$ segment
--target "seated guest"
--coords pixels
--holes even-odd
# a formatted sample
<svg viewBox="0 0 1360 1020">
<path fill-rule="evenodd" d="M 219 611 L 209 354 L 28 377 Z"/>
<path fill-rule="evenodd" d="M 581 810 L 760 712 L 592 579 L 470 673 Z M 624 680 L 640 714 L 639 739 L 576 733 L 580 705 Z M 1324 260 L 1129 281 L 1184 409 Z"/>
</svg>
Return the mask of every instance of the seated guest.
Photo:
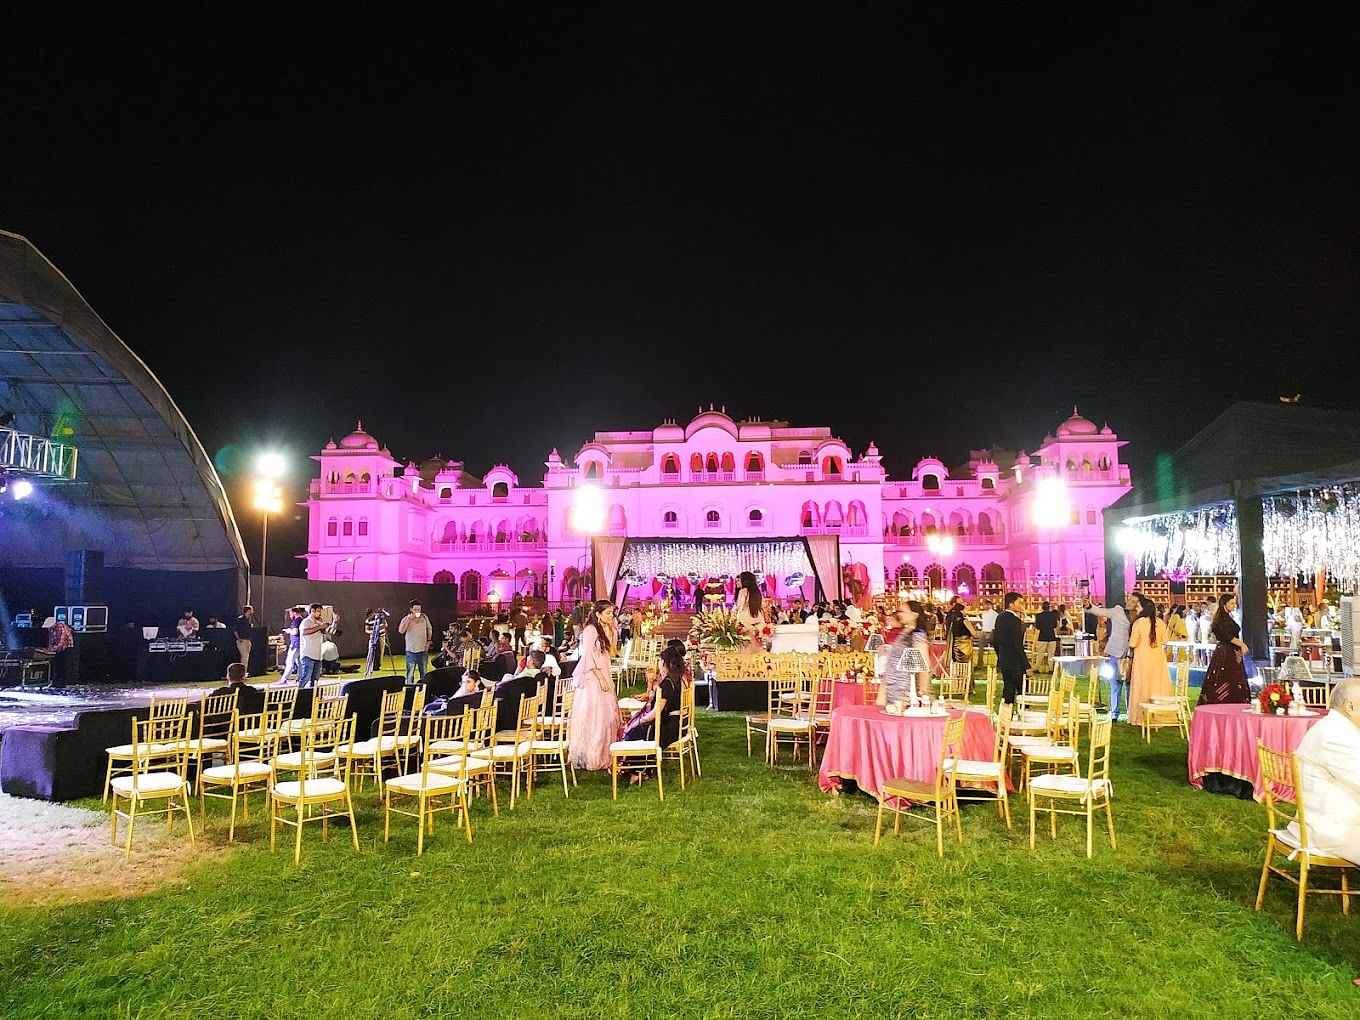
<svg viewBox="0 0 1360 1020">
<path fill-rule="evenodd" d="M 246 683 L 246 666 L 241 663 L 233 663 L 227 667 L 227 685 L 209 692 L 209 697 L 237 693 L 236 708 L 241 715 L 259 714 L 263 711 L 265 698 L 263 691 Z"/>
<path fill-rule="evenodd" d="M 524 671 L 504 679 L 495 685 L 494 699 L 497 707 L 496 720 L 496 731 L 513 730 L 518 722 L 521 699 L 526 696 L 533 697 L 541 680 L 544 657 L 542 651 L 530 651 Z"/>
<path fill-rule="evenodd" d="M 516 673 L 517 665 L 517 660 L 512 649 L 509 635 L 501 635 L 493 653 L 483 664 L 482 672 L 485 679 L 495 683 Z"/>
<path fill-rule="evenodd" d="M 551 637 L 546 634 L 539 638 L 538 645 L 539 650 L 543 652 L 544 656 L 543 672 L 555 678 L 561 676 L 561 667 L 556 657 Z"/>
<path fill-rule="evenodd" d="M 480 707 L 484 691 L 480 674 L 474 668 L 463 672 L 459 686 L 453 694 L 445 698 L 440 699 L 425 708 L 425 714 L 456 716 L 461 715 L 468 708 L 476 709 Z"/>
<path fill-rule="evenodd" d="M 1310 850 L 1339 857 L 1360 865 L 1360 677 L 1347 677 L 1333 688 L 1328 714 L 1308 731 L 1296 751 L 1300 775 Z M 1289 825 L 1290 832 L 1298 835 L 1297 822 Z"/>
<path fill-rule="evenodd" d="M 322 673 L 328 675 L 338 675 L 340 671 L 340 656 L 336 643 L 328 637 L 323 640 L 321 649 L 322 661 Z"/>
<path fill-rule="evenodd" d="M 225 629 L 225 624 L 221 622 L 214 616 L 210 616 L 205 626 L 208 629 Z"/>
<path fill-rule="evenodd" d="M 648 667 L 647 672 L 647 690 L 644 695 L 647 705 L 630 718 L 624 729 L 622 740 L 646 740 L 656 738 L 657 710 L 660 701 L 661 712 L 659 741 L 664 748 L 679 738 L 679 706 L 686 662 L 683 650 L 669 646 L 662 651 L 659 663 L 660 670 Z M 649 770 L 630 770 L 630 783 L 639 783 L 650 774 Z"/>
</svg>

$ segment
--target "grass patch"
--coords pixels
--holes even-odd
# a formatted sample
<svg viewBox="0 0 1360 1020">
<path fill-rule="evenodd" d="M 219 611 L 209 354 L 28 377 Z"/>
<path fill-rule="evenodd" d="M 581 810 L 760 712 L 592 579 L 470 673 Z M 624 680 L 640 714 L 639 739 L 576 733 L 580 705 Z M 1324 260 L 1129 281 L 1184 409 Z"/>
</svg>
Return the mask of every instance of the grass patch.
<svg viewBox="0 0 1360 1020">
<path fill-rule="evenodd" d="M 1359 1012 L 1357 926 L 1332 901 L 1311 903 L 1305 943 L 1292 939 L 1292 897 L 1277 886 L 1261 915 L 1251 911 L 1263 843 L 1261 806 L 1192 791 L 1185 782 L 1185 744 L 1167 730 L 1146 746 L 1132 729 L 1118 725 L 1113 760 L 1118 852 L 1101 843 L 1088 862 L 1081 822 L 1063 818 L 1056 843 L 1041 831 L 1037 853 L 1028 852 L 1019 797 L 1010 834 L 989 804 L 965 805 L 965 843 L 936 858 L 932 829 L 909 824 L 902 837 L 871 848 L 874 803 L 864 796 L 823 796 L 804 768 L 772 771 L 746 756 L 740 716 L 700 714 L 705 776 L 683 794 L 673 782 L 662 804 L 651 787 L 610 800 L 607 776 L 585 774 L 569 801 L 549 782 L 528 802 L 494 820 L 485 803 L 474 806 L 475 843 L 469 846 L 446 817 L 417 859 L 413 822 L 401 819 L 390 845 L 381 844 L 381 813 L 371 787 L 358 801 L 361 851 L 355 854 L 341 829 L 327 845 L 310 829 L 298 869 L 288 853 L 268 854 L 267 827 L 253 818 L 228 850 L 222 813 L 213 814 L 205 840 L 212 848 L 174 884 L 144 895 L 44 908 L 12 903 L 0 910 L 0 1016 L 25 1017 L 632 1017 L 1080 1016 L 1355 1017 Z"/>
</svg>

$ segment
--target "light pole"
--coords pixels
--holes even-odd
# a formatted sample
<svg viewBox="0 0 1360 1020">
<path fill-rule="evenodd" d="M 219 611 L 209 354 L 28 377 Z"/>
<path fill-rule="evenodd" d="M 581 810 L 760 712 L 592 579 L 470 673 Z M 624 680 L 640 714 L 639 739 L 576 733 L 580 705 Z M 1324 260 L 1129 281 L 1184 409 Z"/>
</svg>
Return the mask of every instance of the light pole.
<svg viewBox="0 0 1360 1020">
<path fill-rule="evenodd" d="M 262 550 L 260 566 L 260 586 L 259 609 L 260 618 L 263 622 L 268 620 L 265 602 L 265 583 L 267 551 L 267 536 L 269 515 L 282 511 L 282 492 L 277 480 L 285 471 L 285 462 L 281 453 L 262 453 L 257 459 L 256 466 L 258 474 L 254 484 L 253 507 L 262 512 Z"/>
<path fill-rule="evenodd" d="M 946 559 L 954 550 L 954 540 L 950 536 L 936 532 L 927 536 L 926 541 L 927 548 L 932 555 L 939 558 L 941 575 L 941 581 L 940 588 L 946 588 L 945 582 L 947 578 L 945 563 Z"/>
<path fill-rule="evenodd" d="M 1048 556 L 1047 587 L 1050 600 L 1052 596 L 1053 541 L 1054 532 L 1067 524 L 1070 518 L 1070 502 L 1065 482 L 1060 477 L 1048 477 L 1039 480 L 1035 488 L 1035 493 L 1031 508 L 1031 515 L 1034 525 L 1046 532 L 1045 541 Z"/>
</svg>

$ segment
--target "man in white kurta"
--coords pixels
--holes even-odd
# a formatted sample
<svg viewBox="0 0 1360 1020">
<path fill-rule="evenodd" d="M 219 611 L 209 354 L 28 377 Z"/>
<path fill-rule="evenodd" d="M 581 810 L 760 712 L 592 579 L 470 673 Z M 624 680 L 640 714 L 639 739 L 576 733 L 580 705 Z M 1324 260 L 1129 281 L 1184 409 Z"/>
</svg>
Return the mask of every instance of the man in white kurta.
<svg viewBox="0 0 1360 1020">
<path fill-rule="evenodd" d="M 1330 712 L 1309 730 L 1297 749 L 1301 786 L 1309 834 L 1309 848 L 1314 852 L 1336 856 L 1360 864 L 1360 677 L 1349 677 L 1333 688 Z M 1291 823 L 1290 830 L 1297 835 L 1297 823 Z"/>
</svg>

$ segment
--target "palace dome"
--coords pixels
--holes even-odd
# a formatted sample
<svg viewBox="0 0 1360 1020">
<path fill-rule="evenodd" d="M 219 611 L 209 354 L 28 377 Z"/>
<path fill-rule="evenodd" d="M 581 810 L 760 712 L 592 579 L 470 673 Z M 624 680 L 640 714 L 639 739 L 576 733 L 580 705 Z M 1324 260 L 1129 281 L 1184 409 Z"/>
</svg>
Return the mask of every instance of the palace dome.
<svg viewBox="0 0 1360 1020">
<path fill-rule="evenodd" d="M 1094 423 L 1080 415 L 1076 406 L 1074 405 L 1072 416 L 1061 424 L 1057 430 L 1057 436 L 1061 438 L 1071 436 L 1095 435 L 1099 433 L 1099 429 Z"/>
<path fill-rule="evenodd" d="M 363 430 L 362 424 L 360 420 L 356 426 L 356 430 L 342 439 L 339 444 L 340 449 L 357 450 L 378 450 L 377 441 Z"/>
</svg>

